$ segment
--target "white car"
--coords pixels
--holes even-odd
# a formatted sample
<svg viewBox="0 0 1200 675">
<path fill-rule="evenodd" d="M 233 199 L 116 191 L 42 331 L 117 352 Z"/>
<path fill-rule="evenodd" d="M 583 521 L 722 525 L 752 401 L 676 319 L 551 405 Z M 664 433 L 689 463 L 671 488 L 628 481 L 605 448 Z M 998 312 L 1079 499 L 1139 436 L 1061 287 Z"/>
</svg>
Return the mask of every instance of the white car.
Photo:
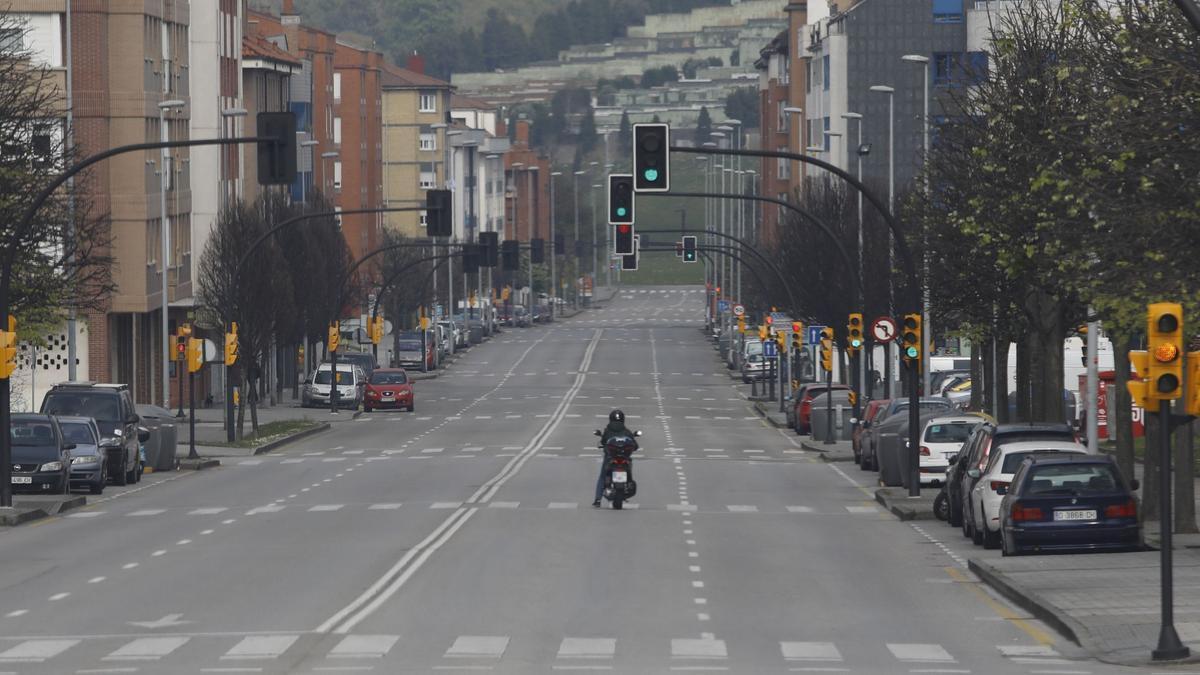
<svg viewBox="0 0 1200 675">
<path fill-rule="evenodd" d="M 972 415 L 937 416 L 928 420 L 922 432 L 919 450 L 919 469 L 922 485 L 938 486 L 944 481 L 950 458 L 957 454 L 974 429 L 985 422 L 983 418 Z"/>
<path fill-rule="evenodd" d="M 350 363 L 339 362 L 337 369 L 338 403 L 340 407 L 357 409 L 364 399 L 366 376 L 362 368 Z M 330 362 L 325 362 L 320 365 L 302 391 L 302 407 L 318 406 L 318 407 L 330 405 L 332 379 Z"/>
<path fill-rule="evenodd" d="M 978 479 L 970 495 L 969 512 L 963 516 L 971 518 L 974 524 L 974 544 L 981 544 L 986 548 L 999 548 L 1001 537 L 1000 506 L 1015 473 L 1027 457 L 1038 454 L 1067 453 L 1089 454 L 1089 448 L 1078 443 L 1058 441 L 1023 441 L 1003 444 L 990 454 L 987 466 L 982 472 L 976 468 L 969 469 L 967 474 Z"/>
</svg>

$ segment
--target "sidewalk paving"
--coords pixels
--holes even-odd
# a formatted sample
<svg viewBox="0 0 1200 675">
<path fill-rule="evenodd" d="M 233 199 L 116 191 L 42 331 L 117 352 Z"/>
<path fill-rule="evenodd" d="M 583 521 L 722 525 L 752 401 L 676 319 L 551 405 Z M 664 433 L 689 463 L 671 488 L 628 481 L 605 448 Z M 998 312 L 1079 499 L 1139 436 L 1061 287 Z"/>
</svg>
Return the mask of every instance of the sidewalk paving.
<svg viewBox="0 0 1200 675">
<path fill-rule="evenodd" d="M 1157 644 L 1160 614 L 1159 552 L 1129 553 L 1048 555 L 986 559 L 972 558 L 968 561 L 970 570 L 1015 603 L 1071 638 L 1102 661 L 1130 665 L 1151 664 L 1151 651 Z M 1181 639 L 1192 649 L 1191 663 L 1200 663 L 1200 552 L 1184 549 L 1174 552 L 1175 610 L 1176 627 Z"/>
</svg>

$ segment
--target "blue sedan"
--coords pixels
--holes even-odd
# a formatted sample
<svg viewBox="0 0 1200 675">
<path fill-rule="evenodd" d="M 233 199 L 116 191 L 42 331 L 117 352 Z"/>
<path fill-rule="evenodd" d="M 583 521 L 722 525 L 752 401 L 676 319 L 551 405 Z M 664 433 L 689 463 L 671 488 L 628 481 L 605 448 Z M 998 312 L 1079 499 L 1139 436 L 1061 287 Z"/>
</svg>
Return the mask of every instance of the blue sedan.
<svg viewBox="0 0 1200 675">
<path fill-rule="evenodd" d="M 1112 457 L 1080 454 L 1048 454 L 1028 458 L 1023 461 L 1004 497 L 1000 509 L 1003 554 L 1007 556 L 1030 552 L 1124 550 L 1137 550 L 1143 547 L 1136 498 L 1133 492 L 1139 487 L 1136 479 L 1125 483 Z"/>
</svg>

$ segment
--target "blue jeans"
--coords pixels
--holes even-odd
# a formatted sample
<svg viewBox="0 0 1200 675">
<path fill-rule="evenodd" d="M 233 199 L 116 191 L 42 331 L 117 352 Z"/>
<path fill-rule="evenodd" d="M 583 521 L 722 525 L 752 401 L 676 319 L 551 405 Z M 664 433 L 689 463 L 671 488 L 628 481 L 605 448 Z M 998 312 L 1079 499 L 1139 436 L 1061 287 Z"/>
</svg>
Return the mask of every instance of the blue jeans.
<svg viewBox="0 0 1200 675">
<path fill-rule="evenodd" d="M 605 477 L 608 466 L 608 460 L 606 456 L 601 462 L 600 471 L 597 479 L 595 493 L 594 501 L 599 502 L 602 497 L 605 484 Z"/>
</svg>

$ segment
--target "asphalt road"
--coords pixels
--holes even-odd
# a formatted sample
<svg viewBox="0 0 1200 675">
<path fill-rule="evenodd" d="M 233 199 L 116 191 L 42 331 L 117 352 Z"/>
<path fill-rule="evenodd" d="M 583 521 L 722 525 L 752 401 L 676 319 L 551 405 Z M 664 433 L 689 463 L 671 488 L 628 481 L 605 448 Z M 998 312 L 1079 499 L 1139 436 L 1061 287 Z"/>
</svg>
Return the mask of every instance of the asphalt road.
<svg viewBox="0 0 1200 675">
<path fill-rule="evenodd" d="M 936 541 L 942 530 L 899 523 L 876 506 L 851 469 L 822 463 L 758 418 L 702 333 L 702 294 L 699 289 L 626 289 L 605 307 L 547 326 L 510 330 L 471 351 L 440 379 L 419 383 L 416 413 L 375 413 L 267 456 L 232 461 L 220 469 L 162 478 L 66 516 L 0 533 L 0 673 L 550 673 L 562 671 L 788 673 L 973 673 L 1070 674 L 1132 672 L 1083 659 L 1068 642 L 989 593 L 966 571 L 960 554 Z M 623 512 L 590 507 L 600 455 L 592 435 L 614 406 L 626 410 L 630 426 L 644 432 L 634 471 L 640 494 Z"/>
</svg>

